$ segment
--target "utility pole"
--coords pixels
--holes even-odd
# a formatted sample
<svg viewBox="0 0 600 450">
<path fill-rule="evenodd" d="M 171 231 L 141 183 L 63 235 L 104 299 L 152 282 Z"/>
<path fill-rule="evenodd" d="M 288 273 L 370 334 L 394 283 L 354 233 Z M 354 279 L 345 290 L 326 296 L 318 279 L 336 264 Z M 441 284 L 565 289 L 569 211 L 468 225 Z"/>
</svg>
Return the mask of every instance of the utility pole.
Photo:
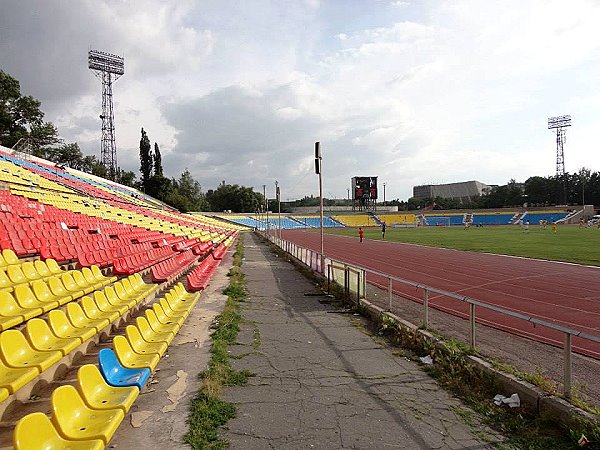
<svg viewBox="0 0 600 450">
<path fill-rule="evenodd" d="M 324 264 L 324 249 L 323 212 L 323 200 L 322 177 L 322 159 L 320 147 L 320 142 L 315 142 L 315 171 L 319 176 L 319 185 L 320 207 L 320 237 L 321 269 L 321 273 L 325 273 Z"/>
<path fill-rule="evenodd" d="M 264 207 L 266 218 L 265 231 L 267 235 L 269 234 L 269 230 L 268 211 L 268 201 L 266 195 L 266 184 L 263 184 L 263 194 L 265 202 Z"/>
<path fill-rule="evenodd" d="M 281 240 L 282 235 L 281 222 L 281 217 L 280 198 L 280 190 L 278 185 L 278 181 L 276 179 L 275 183 L 276 191 L 276 197 L 278 205 L 278 219 L 279 237 Z"/>
</svg>

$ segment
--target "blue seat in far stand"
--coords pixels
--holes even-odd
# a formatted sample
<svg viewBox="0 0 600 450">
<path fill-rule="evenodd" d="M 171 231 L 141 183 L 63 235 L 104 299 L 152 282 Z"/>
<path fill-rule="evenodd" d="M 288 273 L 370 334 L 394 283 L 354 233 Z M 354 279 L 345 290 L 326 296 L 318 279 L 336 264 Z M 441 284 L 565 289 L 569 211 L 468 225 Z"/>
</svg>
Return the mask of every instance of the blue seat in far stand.
<svg viewBox="0 0 600 450">
<path fill-rule="evenodd" d="M 135 369 L 127 368 L 121 365 L 116 355 L 112 349 L 105 348 L 100 350 L 99 355 L 99 367 L 102 374 L 107 383 L 112 386 L 137 386 L 140 390 L 150 377 L 151 373 L 149 368 L 137 368 Z"/>
</svg>

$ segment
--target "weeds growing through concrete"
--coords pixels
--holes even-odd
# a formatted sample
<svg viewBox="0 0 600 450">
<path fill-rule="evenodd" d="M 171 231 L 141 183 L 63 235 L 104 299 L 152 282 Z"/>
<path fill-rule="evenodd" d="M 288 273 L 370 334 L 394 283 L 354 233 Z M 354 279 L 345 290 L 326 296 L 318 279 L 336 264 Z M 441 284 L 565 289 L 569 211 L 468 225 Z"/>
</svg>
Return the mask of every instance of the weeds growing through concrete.
<svg viewBox="0 0 600 450">
<path fill-rule="evenodd" d="M 244 385 L 252 374 L 246 371 L 236 371 L 231 367 L 227 350 L 228 345 L 234 344 L 239 330 L 239 324 L 241 320 L 238 303 L 243 300 L 246 294 L 244 275 L 240 269 L 243 259 L 243 241 L 241 235 L 238 241 L 233 266 L 228 275 L 230 279 L 229 285 L 223 290 L 228 298 L 222 313 L 215 320 L 216 325 L 212 337 L 211 357 L 207 370 L 200 375 L 203 381 L 202 389 L 192 402 L 189 419 L 189 430 L 185 437 L 185 442 L 195 449 L 223 449 L 228 446 L 228 442 L 218 437 L 218 428 L 226 424 L 229 419 L 235 417 L 236 409 L 234 404 L 221 400 L 219 396 L 223 386 Z"/>
</svg>

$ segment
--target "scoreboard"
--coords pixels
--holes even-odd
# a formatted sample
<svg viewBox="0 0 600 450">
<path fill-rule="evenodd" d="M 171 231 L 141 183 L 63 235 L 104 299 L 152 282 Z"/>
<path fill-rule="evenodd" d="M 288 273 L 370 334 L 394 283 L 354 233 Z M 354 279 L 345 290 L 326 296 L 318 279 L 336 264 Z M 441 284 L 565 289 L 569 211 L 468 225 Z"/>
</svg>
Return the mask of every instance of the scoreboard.
<svg viewBox="0 0 600 450">
<path fill-rule="evenodd" d="M 377 179 L 379 177 L 353 177 L 351 182 L 352 184 L 353 200 L 358 202 L 365 206 L 372 201 L 377 200 L 378 196 Z"/>
</svg>

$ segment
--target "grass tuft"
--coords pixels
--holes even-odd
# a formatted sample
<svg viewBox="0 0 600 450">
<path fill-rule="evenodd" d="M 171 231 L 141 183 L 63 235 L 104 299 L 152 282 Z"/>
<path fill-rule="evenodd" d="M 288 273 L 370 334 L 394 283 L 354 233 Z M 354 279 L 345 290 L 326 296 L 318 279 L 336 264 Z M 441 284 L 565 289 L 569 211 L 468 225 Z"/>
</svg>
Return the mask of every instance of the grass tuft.
<svg viewBox="0 0 600 450">
<path fill-rule="evenodd" d="M 224 449 L 228 447 L 228 442 L 218 437 L 218 429 L 236 416 L 236 408 L 234 404 L 221 400 L 219 396 L 224 386 L 244 385 L 252 374 L 248 371 L 236 371 L 231 366 L 227 349 L 228 345 L 235 344 L 241 320 L 238 302 L 245 298 L 244 276 L 240 269 L 243 259 L 243 242 L 240 236 L 234 257 L 234 267 L 229 271 L 230 283 L 224 292 L 228 297 L 222 313 L 215 320 L 216 326 L 212 334 L 211 358 L 207 369 L 199 375 L 203 381 L 201 390 L 191 403 L 190 414 L 188 418 L 189 430 L 184 439 L 193 449 Z"/>
</svg>

